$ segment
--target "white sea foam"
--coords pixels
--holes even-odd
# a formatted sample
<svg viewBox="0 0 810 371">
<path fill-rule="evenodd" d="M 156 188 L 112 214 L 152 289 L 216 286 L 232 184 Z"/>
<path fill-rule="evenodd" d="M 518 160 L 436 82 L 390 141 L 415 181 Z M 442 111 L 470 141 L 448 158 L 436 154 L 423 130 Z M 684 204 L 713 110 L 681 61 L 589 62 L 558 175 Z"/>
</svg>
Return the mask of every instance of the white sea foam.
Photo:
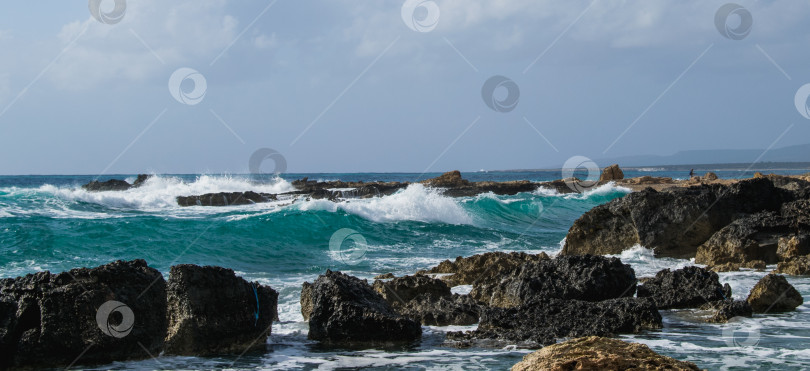
<svg viewBox="0 0 810 371">
<path fill-rule="evenodd" d="M 350 200 L 331 205 L 325 204 L 323 200 L 314 207 L 334 210 L 338 208 L 347 212 L 375 222 L 390 222 L 406 220 L 428 222 L 439 222 L 458 225 L 465 224 L 472 224 L 472 218 L 455 199 L 442 195 L 439 190 L 425 187 L 420 184 L 411 184 L 407 188 L 392 195 L 377 198 Z"/>
<path fill-rule="evenodd" d="M 134 209 L 149 211 L 178 207 L 176 200 L 178 196 L 200 195 L 209 193 L 253 191 L 263 193 L 281 193 L 293 190 L 292 185 L 287 181 L 280 179 L 268 184 L 255 184 L 247 179 L 229 176 L 223 176 L 201 175 L 191 182 L 185 182 L 179 178 L 168 176 L 154 176 L 149 179 L 140 187 L 124 191 L 96 192 L 88 192 L 84 189 L 71 187 L 58 187 L 51 185 L 44 185 L 39 188 L 40 192 L 49 193 L 61 199 L 93 203 L 115 208 Z"/>
</svg>

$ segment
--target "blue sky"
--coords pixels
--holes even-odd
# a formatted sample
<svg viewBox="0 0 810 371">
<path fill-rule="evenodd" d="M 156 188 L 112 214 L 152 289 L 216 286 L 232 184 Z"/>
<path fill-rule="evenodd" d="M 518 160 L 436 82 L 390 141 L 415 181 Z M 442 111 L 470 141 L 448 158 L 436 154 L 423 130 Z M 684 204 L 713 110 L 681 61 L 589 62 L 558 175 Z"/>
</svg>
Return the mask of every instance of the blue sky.
<svg viewBox="0 0 810 371">
<path fill-rule="evenodd" d="M 284 155 L 289 172 L 346 172 L 427 171 L 560 167 L 571 156 L 598 158 L 643 154 L 667 155 L 682 150 L 780 147 L 810 142 L 810 121 L 801 116 L 793 103 L 797 89 L 810 82 L 810 2 L 741 1 L 738 5 L 754 19 L 750 33 L 739 41 L 724 37 L 715 25 L 716 12 L 727 1 L 573 1 L 413 0 L 414 17 L 403 17 L 404 1 L 372 0 L 298 1 L 287 0 L 129 1 L 120 23 L 106 24 L 94 18 L 86 1 L 50 1 L 4 3 L 0 18 L 0 137 L 0 174 L 200 173 L 246 173 L 250 156 L 259 148 L 271 148 Z M 483 101 L 482 85 L 493 76 L 504 76 L 519 87 L 519 103 L 509 112 L 496 112 Z M 205 80 L 205 93 L 196 105 L 183 104 L 171 95 L 169 77 L 180 68 L 195 69 Z M 193 93 L 194 83 L 186 79 L 175 92 Z M 101 14 L 110 13 L 114 0 L 101 1 Z M 732 13 L 727 24 L 734 29 L 741 21 Z M 495 89 L 495 100 L 505 98 L 506 88 Z"/>
</svg>

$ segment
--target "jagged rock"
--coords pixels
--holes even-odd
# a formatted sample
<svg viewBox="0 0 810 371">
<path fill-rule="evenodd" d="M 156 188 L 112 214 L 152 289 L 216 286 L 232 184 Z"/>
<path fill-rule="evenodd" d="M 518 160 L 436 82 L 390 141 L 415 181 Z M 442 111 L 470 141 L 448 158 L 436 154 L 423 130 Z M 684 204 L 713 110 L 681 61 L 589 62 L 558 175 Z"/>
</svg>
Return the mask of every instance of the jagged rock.
<svg viewBox="0 0 810 371">
<path fill-rule="evenodd" d="M 509 253 L 501 252 L 489 252 L 482 254 L 474 255 L 466 258 L 458 257 L 452 262 L 448 260 L 443 261 L 439 265 L 428 270 L 427 273 L 438 274 L 452 274 L 440 278 L 450 286 L 466 285 L 470 285 L 479 280 L 483 282 L 498 280 L 504 276 L 514 274 L 524 262 L 537 261 L 549 259 L 548 255 L 542 252 L 536 255 L 532 254 L 513 252 Z"/>
<path fill-rule="evenodd" d="M 271 331 L 271 324 L 277 317 L 278 293 L 271 288 L 255 282 L 251 283 L 235 275 L 234 270 L 212 266 L 201 267 L 189 264 L 171 266 L 168 284 L 168 331 L 166 337 L 165 350 L 166 354 L 201 356 L 228 353 L 241 353 L 256 347 L 263 347 Z"/>
<path fill-rule="evenodd" d="M 694 261 L 699 264 L 716 265 L 727 263 L 737 263 L 741 264 L 754 260 L 761 260 L 767 263 L 775 263 L 779 260 L 777 254 L 778 241 L 780 237 L 794 230 L 792 220 L 774 212 L 763 212 L 746 216 L 734 221 L 717 232 L 707 241 L 698 248 Z"/>
<path fill-rule="evenodd" d="M 739 316 L 747 317 L 751 317 L 753 312 L 751 307 L 747 301 L 741 300 L 725 299 L 704 304 L 699 308 L 702 310 L 710 310 L 715 312 L 708 318 L 707 322 L 718 323 L 727 323 L 731 318 Z"/>
<path fill-rule="evenodd" d="M 151 175 L 143 174 L 139 174 L 131 187 L 136 188 L 141 186 L 148 180 L 153 176 Z"/>
<path fill-rule="evenodd" d="M 777 268 L 773 273 L 778 273 L 792 275 L 810 275 L 810 256 L 802 256 L 796 257 L 788 261 L 778 263 Z"/>
<path fill-rule="evenodd" d="M 725 263 L 723 264 L 707 266 L 707 269 L 711 270 L 715 272 L 724 272 L 739 271 L 741 267 L 741 264 L 737 263 Z"/>
<path fill-rule="evenodd" d="M 631 297 L 635 294 L 636 284 L 635 273 L 629 265 L 623 264 L 620 259 L 589 255 L 582 256 L 560 256 L 556 258 L 526 263 L 514 274 L 503 276 L 500 280 L 482 281 L 475 281 L 470 295 L 477 300 L 488 305 L 505 308 L 516 306 L 544 298 L 571 299 L 590 301 L 597 301 L 622 297 Z"/>
<path fill-rule="evenodd" d="M 660 309 L 696 308 L 708 302 L 723 300 L 731 297 L 731 290 L 727 283 L 724 287 L 720 284 L 718 275 L 714 272 L 695 266 L 690 266 L 673 271 L 666 269 L 658 272 L 654 278 L 637 287 L 637 296 L 641 298 L 650 297 Z"/>
<path fill-rule="evenodd" d="M 374 277 L 375 280 L 382 279 L 391 279 L 396 278 L 394 274 L 389 272 L 390 273 L 381 274 Z"/>
<path fill-rule="evenodd" d="M 437 297 L 447 297 L 451 296 L 451 290 L 445 283 L 438 279 L 431 278 L 423 275 L 415 275 L 413 276 L 406 276 L 393 279 L 387 282 L 380 281 L 378 280 L 374 282 L 373 287 L 389 304 L 397 303 L 404 303 L 412 300 L 418 296 L 424 294 L 430 294 Z"/>
<path fill-rule="evenodd" d="M 454 170 L 443 174 L 438 177 L 426 180 L 422 182 L 424 184 L 428 186 L 435 187 L 450 188 L 467 186 L 471 183 L 463 178 L 458 170 Z"/>
<path fill-rule="evenodd" d="M 364 281 L 341 273 L 328 270 L 325 274 L 318 277 L 312 288 L 312 313 L 309 319 L 309 338 L 328 344 L 380 343 L 399 342 L 411 342 L 421 338 L 421 327 L 419 323 L 395 313 L 388 303 Z"/>
<path fill-rule="evenodd" d="M 178 196 L 177 201 L 180 206 L 219 206 L 246 205 L 258 203 L 263 203 L 277 200 L 276 195 L 270 194 L 261 194 L 251 191 L 246 192 L 225 192 L 213 193 L 196 196 Z"/>
<path fill-rule="evenodd" d="M 468 295 L 464 295 L 454 294 L 450 296 L 438 296 L 429 293 L 420 295 L 411 300 L 404 303 L 396 301 L 391 304 L 397 313 L 428 326 L 442 326 L 457 325 L 462 326 L 476 324 L 479 320 L 481 306 L 473 299 Z"/>
<path fill-rule="evenodd" d="M 483 310 L 477 330 L 464 332 L 448 332 L 447 339 L 455 346 L 462 347 L 474 344 L 480 345 L 501 346 L 505 344 L 515 344 L 521 347 L 532 348 L 556 343 L 556 338 L 588 336 L 608 336 L 624 333 L 637 333 L 647 329 L 658 329 L 662 327 L 662 319 L 652 300 L 632 298 L 621 298 L 595 302 L 572 300 L 547 299 L 511 308 L 488 308 Z"/>
<path fill-rule="evenodd" d="M 713 181 L 718 180 L 718 176 L 713 172 L 707 172 L 702 178 L 703 181 Z"/>
<path fill-rule="evenodd" d="M 478 322 L 479 312 L 479 305 L 467 295 L 452 295 L 449 287 L 440 280 L 421 275 L 396 278 L 388 282 L 375 281 L 373 287 L 392 307 L 397 313 L 426 325 L 440 326 L 455 325 L 470 325 Z"/>
<path fill-rule="evenodd" d="M 762 260 L 750 260 L 745 262 L 740 266 L 743 268 L 747 268 L 759 270 L 763 270 L 766 268 L 767 264 Z"/>
<path fill-rule="evenodd" d="M 620 168 L 618 164 L 613 164 L 603 169 L 601 173 L 599 183 L 606 182 L 624 179 L 624 173 Z"/>
<path fill-rule="evenodd" d="M 148 267 L 144 260 L 114 262 L 91 269 L 82 268 L 56 274 L 45 271 L 16 278 L 0 280 L 0 369 L 13 368 L 38 368 L 66 366 L 75 361 L 79 365 L 149 358 L 151 354 L 157 355 L 162 349 L 167 326 L 166 317 L 166 283 L 159 271 Z"/>
<path fill-rule="evenodd" d="M 776 253 L 780 260 L 789 260 L 793 258 L 810 254 L 810 235 L 793 235 L 791 236 L 779 237 L 777 245 L 777 251 Z"/>
<path fill-rule="evenodd" d="M 768 274 L 759 281 L 751 291 L 747 300 L 755 313 L 771 313 L 792 311 L 803 303 L 803 299 L 799 292 L 786 280 L 784 276 L 773 274 Z"/>
<path fill-rule="evenodd" d="M 617 184 L 638 185 L 644 185 L 667 184 L 673 184 L 674 182 L 671 177 L 660 177 L 644 176 L 633 178 L 627 178 L 617 182 Z"/>
<path fill-rule="evenodd" d="M 644 344 L 633 343 L 602 337 L 592 336 L 569 340 L 558 344 L 551 345 L 528 355 L 524 356 L 523 360 L 512 367 L 511 371 L 534 371 L 541 370 L 556 371 L 581 370 L 701 370 L 691 362 L 681 361 L 656 353 Z"/>
<path fill-rule="evenodd" d="M 698 248 L 716 232 L 730 223 L 740 215 L 764 211 L 778 211 L 783 202 L 790 200 L 795 196 L 789 191 L 777 188 L 766 178 L 744 180 L 727 186 L 719 184 L 703 185 L 684 188 L 671 188 L 660 192 L 649 188 L 600 205 L 587 212 L 575 222 L 569 231 L 562 251 L 563 255 L 604 254 L 617 254 L 638 244 L 655 250 L 656 256 L 683 258 L 694 258 Z"/>
<path fill-rule="evenodd" d="M 300 298 L 301 312 L 303 317 L 305 321 L 309 320 L 312 313 L 313 307 L 313 301 L 312 297 L 313 293 L 312 291 L 313 285 L 308 282 L 303 282 L 302 289 Z"/>
</svg>

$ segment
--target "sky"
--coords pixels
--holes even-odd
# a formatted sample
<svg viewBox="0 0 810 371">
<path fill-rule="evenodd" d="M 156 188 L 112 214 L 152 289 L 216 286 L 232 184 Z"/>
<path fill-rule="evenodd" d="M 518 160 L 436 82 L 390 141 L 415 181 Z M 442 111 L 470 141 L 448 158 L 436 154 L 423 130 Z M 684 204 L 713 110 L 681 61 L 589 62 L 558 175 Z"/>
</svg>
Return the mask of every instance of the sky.
<svg viewBox="0 0 810 371">
<path fill-rule="evenodd" d="M 463 0 L 238 0 L 124 0 L 80 1 L 45 0 L 4 3 L 0 18 L 0 174 L 248 173 L 253 153 L 275 153 L 271 159 L 282 158 L 288 172 L 427 172 L 553 168 L 578 155 L 593 159 L 647 154 L 668 155 L 681 150 L 775 148 L 810 142 L 810 125 L 802 86 L 810 82 L 810 1 L 742 1 L 729 6 L 726 1 L 696 0 L 627 1 Z M 275 171 L 279 161 L 258 163 L 265 172 Z"/>
</svg>

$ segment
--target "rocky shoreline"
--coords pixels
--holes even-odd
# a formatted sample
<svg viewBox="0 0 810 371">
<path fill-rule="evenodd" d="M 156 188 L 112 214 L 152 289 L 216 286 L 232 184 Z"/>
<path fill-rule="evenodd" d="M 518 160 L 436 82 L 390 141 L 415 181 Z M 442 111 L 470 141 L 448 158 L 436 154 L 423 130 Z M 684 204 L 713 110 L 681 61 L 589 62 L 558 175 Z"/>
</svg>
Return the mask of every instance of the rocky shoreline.
<svg viewBox="0 0 810 371">
<path fill-rule="evenodd" d="M 600 368 L 653 366 L 662 369 L 697 369 L 696 365 L 661 356 L 642 345 L 623 342 L 608 337 L 657 331 L 663 327 L 661 311 L 673 309 L 689 311 L 705 323 L 725 323 L 736 317 L 764 316 L 794 310 L 804 302 L 800 294 L 781 274 L 810 275 L 810 182 L 802 177 L 761 176 L 737 181 L 722 180 L 710 175 L 685 181 L 640 178 L 624 179 L 620 168 L 611 166 L 604 171 L 599 183 L 613 182 L 636 191 L 585 212 L 572 226 L 559 255 L 493 252 L 448 260 L 406 276 L 380 275 L 371 282 L 330 269 L 300 289 L 301 314 L 309 327 L 308 338 L 326 347 L 349 349 L 416 344 L 422 339 L 422 326 L 476 325 L 475 330 L 448 332 L 442 345 L 456 348 L 515 346 L 526 349 L 541 349 L 514 366 L 516 370 L 575 365 Z M 270 287 L 239 278 L 232 270 L 215 266 L 175 265 L 164 276 L 142 260 L 118 261 L 95 268 L 81 268 L 55 274 L 43 272 L 0 281 L 0 369 L 24 369 L 144 359 L 161 354 L 206 357 L 242 353 L 264 346 L 278 316 L 278 293 Z M 178 197 L 179 205 L 222 206 L 284 200 L 290 196 L 338 200 L 391 194 L 409 185 L 405 183 L 371 183 L 315 182 L 304 179 L 293 182 L 295 192 L 275 195 L 251 192 Z M 445 195 L 459 197 L 487 192 L 511 194 L 536 190 L 538 182 L 468 182 L 456 171 L 422 182 L 426 186 L 443 189 Z M 696 266 L 661 270 L 652 277 L 637 277 L 633 267 L 612 256 L 637 245 L 653 248 L 657 256 L 695 259 Z M 722 283 L 716 272 L 748 268 L 763 270 L 767 264 L 778 264 L 775 272 L 763 276 L 744 300 L 733 300 L 730 285 Z M 135 184 L 113 181 L 85 185 L 88 191 L 128 190 L 148 182 L 149 176 L 139 176 Z M 565 193 L 571 180 L 561 180 L 540 185 Z M 469 294 L 453 294 L 451 287 L 470 285 Z"/>
</svg>

